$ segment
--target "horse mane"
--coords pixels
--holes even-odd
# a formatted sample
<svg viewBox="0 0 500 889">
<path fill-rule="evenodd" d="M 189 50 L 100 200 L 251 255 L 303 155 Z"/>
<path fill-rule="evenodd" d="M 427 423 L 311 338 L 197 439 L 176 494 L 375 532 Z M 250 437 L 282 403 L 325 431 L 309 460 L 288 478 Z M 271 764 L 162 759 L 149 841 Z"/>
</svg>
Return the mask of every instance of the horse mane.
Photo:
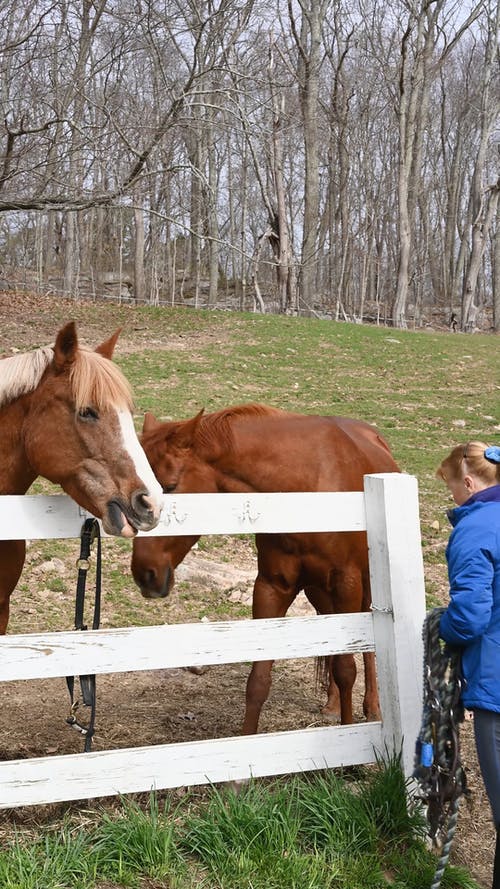
<svg viewBox="0 0 500 889">
<path fill-rule="evenodd" d="M 250 417 L 283 415 L 283 411 L 277 408 L 257 403 L 248 403 L 225 408 L 202 417 L 196 433 L 196 441 L 203 447 L 210 448 L 214 446 L 230 451 L 233 445 L 232 422 L 240 418 Z"/>
<path fill-rule="evenodd" d="M 81 346 L 76 354 L 76 360 L 72 366 L 70 376 L 74 398 L 77 410 L 90 404 L 100 409 L 112 406 L 132 410 L 132 393 L 130 384 L 116 364 L 99 353 Z"/>
<path fill-rule="evenodd" d="M 118 367 L 110 360 L 86 347 L 80 346 L 75 356 L 75 360 L 70 369 L 70 384 L 77 411 L 89 405 L 93 405 L 99 410 L 109 406 L 131 409 L 132 403 L 132 395 L 130 385 Z M 52 346 L 45 346 L 32 351 L 5 358 L 0 361 L 0 408 L 16 399 L 35 390 L 54 357 L 54 350 Z"/>
<path fill-rule="evenodd" d="M 24 394 L 33 391 L 38 385 L 47 367 L 53 358 L 53 347 L 47 346 L 26 353 L 22 353 L 9 357 L 3 358 L 0 364 L 0 407 L 14 400 Z"/>
</svg>

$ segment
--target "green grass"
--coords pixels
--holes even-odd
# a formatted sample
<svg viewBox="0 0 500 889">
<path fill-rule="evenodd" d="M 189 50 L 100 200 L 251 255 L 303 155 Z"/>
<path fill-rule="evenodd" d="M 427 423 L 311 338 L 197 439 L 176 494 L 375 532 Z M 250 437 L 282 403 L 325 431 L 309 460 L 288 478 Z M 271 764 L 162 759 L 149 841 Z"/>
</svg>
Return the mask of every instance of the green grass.
<svg viewBox="0 0 500 889">
<path fill-rule="evenodd" d="M 136 399 L 136 424 L 140 430 L 144 411 L 151 410 L 159 417 L 186 418 L 203 408 L 209 411 L 240 402 L 261 401 L 297 412 L 349 415 L 375 423 L 388 440 L 401 469 L 418 477 L 423 550 L 425 566 L 444 566 L 444 549 L 449 529 L 445 512 L 451 503 L 449 495 L 435 476 L 435 468 L 454 444 L 476 437 L 492 443 L 500 439 L 500 362 L 497 338 L 493 335 L 468 335 L 445 332 L 414 332 L 320 320 L 184 309 L 74 304 L 54 307 L 56 324 L 70 313 L 85 330 L 85 323 L 97 324 L 101 333 L 123 325 L 127 348 L 117 346 L 116 359 L 132 383 Z M 125 599 L 131 595 L 119 573 L 111 578 L 121 616 L 126 616 Z M 220 538 L 203 538 L 199 547 L 223 560 L 224 541 Z M 129 618 L 149 620 L 137 604 L 130 606 Z M 31 490 L 46 493 L 54 488 L 38 480 Z M 142 333 L 134 350 L 135 330 Z M 433 581 L 427 579 L 429 596 Z"/>
<path fill-rule="evenodd" d="M 84 813 L 85 824 L 67 815 L 60 826 L 46 830 L 35 839 L 19 835 L 4 844 L 0 856 L 0 884 L 3 889 L 90 889 L 102 883 L 139 889 L 143 876 L 166 889 L 300 889 L 426 889 L 432 881 L 437 859 L 424 845 L 424 821 L 411 799 L 397 759 L 361 772 L 355 780 L 329 771 L 270 781 L 252 781 L 236 792 L 228 787 L 210 789 L 180 798 L 168 794 L 161 805 L 156 795 L 150 795 L 147 807 L 127 798 L 118 809 Z M 443 889 L 477 889 L 477 885 L 460 868 L 448 867 L 442 883 Z"/>
<path fill-rule="evenodd" d="M 122 324 L 128 349 L 117 348 L 116 359 L 135 388 L 137 429 L 146 409 L 161 417 L 186 418 L 203 408 L 209 411 L 240 402 L 261 401 L 292 411 L 353 416 L 375 423 L 388 440 L 402 469 L 418 477 L 428 608 L 441 603 L 446 596 L 443 550 L 449 533 L 445 512 L 450 504 L 449 495 L 435 477 L 435 468 L 454 444 L 476 437 L 492 443 L 500 441 L 500 360 L 495 336 L 403 331 L 326 321 L 234 313 L 95 305 L 53 305 L 54 327 L 73 317 L 83 326 L 96 323 L 104 336 Z M 179 810 L 160 811 L 152 800 L 146 813 L 128 800 L 117 817 L 89 813 L 90 828 L 70 821 L 59 829 L 5 843 L 0 858 L 0 886 L 11 889 L 91 889 L 104 880 L 120 886 L 139 886 L 142 874 L 161 881 L 162 889 L 275 889 L 350 889 L 392 886 L 398 889 L 423 889 L 430 885 L 435 862 L 422 843 L 419 821 L 407 813 L 401 777 L 389 769 L 376 778 L 356 783 L 333 774 L 252 784 L 236 797 L 229 789 L 202 795 L 204 805 L 193 794 Z M 143 602 L 128 572 L 130 543 L 108 539 L 102 543 L 106 568 L 104 625 L 158 624 L 170 619 L 169 602 Z M 49 607 L 22 579 L 12 605 L 11 632 L 72 627 L 76 573 L 60 580 L 51 572 L 43 579 L 49 590 L 66 598 L 63 627 L 55 606 Z M 248 616 L 248 610 L 233 603 L 227 615 L 215 592 L 198 599 L 180 583 L 175 591 L 188 619 Z M 75 562 L 77 541 L 38 541 L 28 551 L 33 569 L 56 557 Z M 443 888 L 476 886 L 464 872 L 451 868 L 445 873 Z M 200 541 L 200 551 L 224 560 L 225 540 L 208 536 Z M 29 493 L 53 493 L 54 487 L 38 480 Z M 146 329 L 147 335 L 134 350 L 134 331 Z"/>
<path fill-rule="evenodd" d="M 175 338 L 171 348 L 146 349 L 117 358 L 135 387 L 138 427 L 144 410 L 150 410 L 161 418 L 187 418 L 202 408 L 210 411 L 232 404 L 257 400 L 297 412 L 348 415 L 375 423 L 388 440 L 401 469 L 418 477 L 424 563 L 444 565 L 444 546 L 448 536 L 447 508 L 452 504 L 448 493 L 435 476 L 435 469 L 454 444 L 477 437 L 490 443 L 500 439 L 500 362 L 496 336 L 404 331 L 327 321 L 234 313 L 163 310 L 153 315 L 145 308 L 143 318 L 154 319 L 156 335 L 167 332 Z M 182 349 L 177 348 L 175 337 L 181 337 Z"/>
<path fill-rule="evenodd" d="M 388 329 L 315 320 L 219 313 L 182 314 L 165 309 L 164 326 L 174 321 L 179 331 L 183 322 L 201 325 L 214 334 L 207 342 L 195 341 L 192 348 L 147 350 L 117 358 L 134 385 L 138 411 L 151 410 L 159 417 L 187 418 L 203 407 L 210 411 L 233 403 L 259 400 L 293 411 L 350 415 L 376 423 L 388 439 L 402 468 L 418 476 L 423 495 L 431 495 L 423 505 L 439 514 L 436 496 L 440 485 L 434 478 L 434 469 L 454 442 L 478 436 L 489 441 L 498 436 L 500 364 L 496 337 L 393 331 Z"/>
</svg>

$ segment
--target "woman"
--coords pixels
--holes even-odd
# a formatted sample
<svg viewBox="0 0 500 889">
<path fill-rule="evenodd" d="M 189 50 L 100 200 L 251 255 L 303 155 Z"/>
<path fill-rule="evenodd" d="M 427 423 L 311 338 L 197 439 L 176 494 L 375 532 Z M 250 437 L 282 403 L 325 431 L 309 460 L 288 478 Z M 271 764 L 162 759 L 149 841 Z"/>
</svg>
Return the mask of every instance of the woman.
<svg viewBox="0 0 500 889">
<path fill-rule="evenodd" d="M 440 620 L 440 636 L 448 643 L 462 647 L 462 669 L 463 679 L 462 700 L 464 707 L 474 712 L 474 727 L 478 758 L 497 833 L 492 889 L 500 889 L 500 447 L 489 447 L 482 442 L 472 441 L 464 445 L 456 446 L 438 468 L 437 475 L 445 481 L 457 506 L 449 512 L 449 518 L 453 528 L 446 551 L 450 589 L 450 601 Z"/>
</svg>

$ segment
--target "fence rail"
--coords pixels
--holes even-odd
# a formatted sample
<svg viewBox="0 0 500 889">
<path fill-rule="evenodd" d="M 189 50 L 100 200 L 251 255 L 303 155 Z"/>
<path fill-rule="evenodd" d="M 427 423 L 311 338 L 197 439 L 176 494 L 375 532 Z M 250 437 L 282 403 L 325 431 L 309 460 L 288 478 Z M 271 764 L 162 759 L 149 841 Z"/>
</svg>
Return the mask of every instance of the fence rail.
<svg viewBox="0 0 500 889">
<path fill-rule="evenodd" d="M 342 493 L 321 493 L 217 494 L 188 494 L 164 496 L 164 505 L 160 521 L 156 528 L 147 532 L 139 532 L 139 536 L 227 534 L 294 532 L 305 530 L 317 532 L 366 530 L 365 498 L 362 492 Z M 5 495 L 0 498 L 0 539 L 55 539 L 79 537 L 83 520 L 90 515 L 65 495 L 27 495 L 23 496 Z"/>
<path fill-rule="evenodd" d="M 0 808 L 224 781 L 373 762 L 377 755 L 400 749 L 406 774 L 412 772 L 414 743 L 418 733 L 421 708 L 422 621 L 426 615 L 416 479 L 403 473 L 366 476 L 364 493 L 204 495 L 167 495 L 160 527 L 148 534 L 228 534 L 313 531 L 367 530 L 373 607 L 371 614 L 339 615 L 88 631 L 13 635 L 0 638 L 0 681 L 168 668 L 189 665 L 231 663 L 253 660 L 308 657 L 345 652 L 376 651 L 382 722 L 329 727 L 229 738 L 0 762 Z M 0 539 L 41 539 L 79 537 L 86 514 L 65 496 L 0 496 Z"/>
</svg>

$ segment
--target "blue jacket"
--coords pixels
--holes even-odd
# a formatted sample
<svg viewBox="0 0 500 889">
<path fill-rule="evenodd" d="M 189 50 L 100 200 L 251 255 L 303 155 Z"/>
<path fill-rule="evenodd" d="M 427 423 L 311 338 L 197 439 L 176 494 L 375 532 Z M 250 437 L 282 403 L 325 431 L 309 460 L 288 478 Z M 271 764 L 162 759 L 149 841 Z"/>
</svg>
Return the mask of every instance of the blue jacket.
<svg viewBox="0 0 500 889">
<path fill-rule="evenodd" d="M 440 635 L 445 641 L 462 647 L 462 670 L 464 681 L 462 700 L 467 709 L 479 708 L 500 713 L 500 485 L 495 485 L 475 494 L 462 505 L 452 510 L 448 515 L 453 526 L 446 552 L 450 587 L 450 602 L 440 621 Z"/>
</svg>

